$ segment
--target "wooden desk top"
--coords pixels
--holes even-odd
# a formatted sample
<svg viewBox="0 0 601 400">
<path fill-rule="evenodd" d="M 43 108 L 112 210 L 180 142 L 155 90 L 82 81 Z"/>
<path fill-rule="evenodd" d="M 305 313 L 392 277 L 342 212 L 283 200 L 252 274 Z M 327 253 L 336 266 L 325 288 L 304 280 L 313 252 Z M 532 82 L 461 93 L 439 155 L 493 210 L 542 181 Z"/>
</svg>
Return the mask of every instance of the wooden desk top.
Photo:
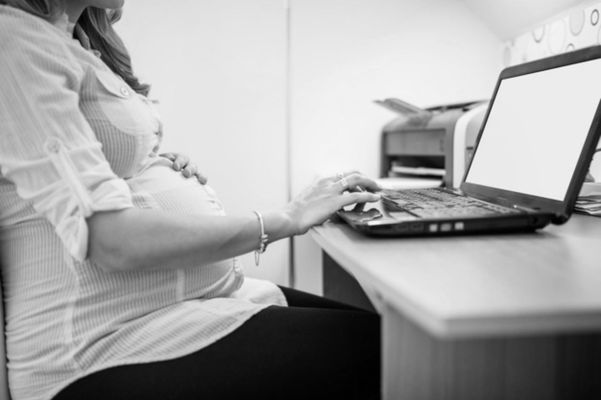
<svg viewBox="0 0 601 400">
<path fill-rule="evenodd" d="M 550 226 L 536 233 L 453 237 L 401 238 L 392 239 L 370 238 L 352 230 L 346 224 L 329 222 L 311 231 L 312 238 L 340 265 L 355 276 L 364 287 L 431 333 L 440 337 L 469 337 L 499 335 L 550 334 L 564 332 L 601 331 L 601 219 L 574 214 L 567 224 L 560 226 Z"/>
</svg>

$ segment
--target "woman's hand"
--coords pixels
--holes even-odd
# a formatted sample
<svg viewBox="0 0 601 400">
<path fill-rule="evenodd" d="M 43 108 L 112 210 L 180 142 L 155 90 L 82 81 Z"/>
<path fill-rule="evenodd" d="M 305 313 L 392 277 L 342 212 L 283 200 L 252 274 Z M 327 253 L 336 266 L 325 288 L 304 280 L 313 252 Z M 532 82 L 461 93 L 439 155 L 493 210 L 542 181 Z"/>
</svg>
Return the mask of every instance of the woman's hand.
<svg viewBox="0 0 601 400">
<path fill-rule="evenodd" d="M 322 223 L 337 211 L 346 206 L 357 203 L 373 202 L 380 200 L 380 195 L 370 192 L 382 190 L 377 183 L 357 172 L 336 174 L 336 176 L 323 178 L 304 190 L 291 202 L 287 206 L 285 210 L 293 225 L 294 234 L 304 234 L 313 226 Z"/>
<path fill-rule="evenodd" d="M 206 184 L 208 180 L 206 176 L 199 172 L 197 167 L 194 163 L 190 163 L 190 158 L 184 154 L 178 153 L 164 153 L 159 156 L 169 159 L 172 163 L 172 168 L 176 171 L 180 171 L 184 177 L 189 178 L 195 176 L 198 181 L 202 184 Z"/>
</svg>

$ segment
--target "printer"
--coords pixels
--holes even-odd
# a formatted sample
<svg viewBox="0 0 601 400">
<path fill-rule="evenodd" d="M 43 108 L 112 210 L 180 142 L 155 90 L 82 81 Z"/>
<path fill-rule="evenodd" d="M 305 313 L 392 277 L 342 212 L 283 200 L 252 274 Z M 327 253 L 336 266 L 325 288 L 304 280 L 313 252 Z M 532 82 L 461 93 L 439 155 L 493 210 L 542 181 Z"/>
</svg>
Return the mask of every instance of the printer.
<svg viewBox="0 0 601 400">
<path fill-rule="evenodd" d="M 441 185 L 450 187 L 459 186 L 473 153 L 474 145 L 487 110 L 488 101 L 478 101 L 444 105 L 422 109 L 398 99 L 386 99 L 377 103 L 401 115 L 385 125 L 382 130 L 381 151 L 381 177 L 430 178 Z"/>
</svg>

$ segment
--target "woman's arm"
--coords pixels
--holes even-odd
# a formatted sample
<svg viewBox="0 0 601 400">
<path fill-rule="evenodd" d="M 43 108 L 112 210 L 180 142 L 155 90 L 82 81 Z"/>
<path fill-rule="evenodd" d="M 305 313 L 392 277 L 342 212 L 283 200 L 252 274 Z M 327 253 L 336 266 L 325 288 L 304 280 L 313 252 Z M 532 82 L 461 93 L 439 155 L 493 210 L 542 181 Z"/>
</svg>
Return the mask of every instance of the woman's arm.
<svg viewBox="0 0 601 400">
<path fill-rule="evenodd" d="M 127 210 L 97 213 L 88 219 L 90 235 L 89 246 L 89 257 L 98 265 L 106 271 L 126 271 L 131 270 L 180 268 L 185 265 L 204 265 L 253 251 L 259 247 L 259 222 L 255 213 L 244 216 L 214 216 L 174 214 L 158 210 L 127 209 Z M 284 213 L 266 213 L 263 218 L 271 242 L 291 235 L 293 231 L 292 225 Z"/>
<path fill-rule="evenodd" d="M 127 209 L 123 210 L 96 213 L 87 219 L 90 234 L 89 243 L 89 258 L 106 271 L 123 271 L 164 268 L 179 268 L 183 265 L 203 265 L 247 253 L 257 249 L 260 242 L 260 228 L 257 216 L 252 213 L 245 216 L 220 216 L 182 215 L 156 210 Z M 265 228 L 271 242 L 287 237 L 304 233 L 312 226 L 323 222 L 334 212 L 347 205 L 378 200 L 380 196 L 372 193 L 348 193 L 346 189 L 361 186 L 373 191 L 379 189 L 374 182 L 354 172 L 341 181 L 333 177 L 320 180 L 305 190 L 281 211 L 263 213 Z"/>
</svg>

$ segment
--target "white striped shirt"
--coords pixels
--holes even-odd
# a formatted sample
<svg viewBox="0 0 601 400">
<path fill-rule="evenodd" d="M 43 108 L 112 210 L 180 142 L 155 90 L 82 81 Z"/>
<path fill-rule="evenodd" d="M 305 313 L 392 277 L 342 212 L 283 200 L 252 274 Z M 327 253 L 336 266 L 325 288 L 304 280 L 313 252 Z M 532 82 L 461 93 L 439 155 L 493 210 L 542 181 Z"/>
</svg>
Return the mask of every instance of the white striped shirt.
<svg viewBox="0 0 601 400">
<path fill-rule="evenodd" d="M 223 215 L 224 211 L 212 190 L 172 170 L 169 161 L 156 156 L 160 137 L 160 123 L 151 103 L 143 96 L 137 94 L 92 52 L 85 49 L 64 30 L 41 19 L 7 6 L 0 6 L 0 247 L 5 306 L 9 386 L 14 400 L 49 399 L 68 384 L 85 375 L 113 366 L 171 359 L 197 351 L 233 331 L 253 315 L 270 304 L 286 305 L 282 292 L 270 282 L 244 278 L 239 263 L 234 259 L 207 265 L 183 266 L 177 270 L 107 273 L 86 259 L 88 234 L 86 218 L 95 212 L 135 207 L 168 210 L 172 212 Z"/>
</svg>

